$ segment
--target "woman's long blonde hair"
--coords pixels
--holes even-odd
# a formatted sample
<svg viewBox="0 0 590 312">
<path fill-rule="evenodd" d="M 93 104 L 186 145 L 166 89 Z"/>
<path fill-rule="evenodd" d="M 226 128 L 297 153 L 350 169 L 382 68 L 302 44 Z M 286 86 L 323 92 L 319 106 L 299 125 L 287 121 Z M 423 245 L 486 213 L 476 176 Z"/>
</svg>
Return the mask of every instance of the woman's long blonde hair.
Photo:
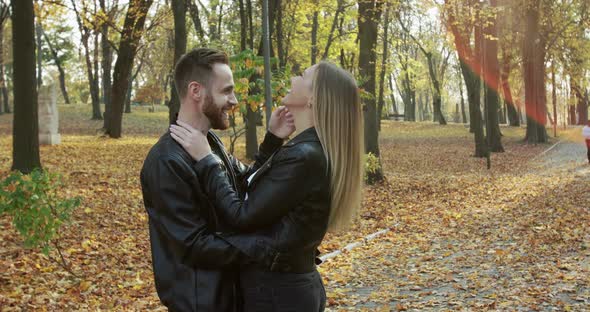
<svg viewBox="0 0 590 312">
<path fill-rule="evenodd" d="M 363 168 L 362 157 L 364 150 L 363 118 L 359 92 L 355 79 L 346 71 L 329 62 L 320 62 L 316 68 L 313 83 L 313 105 L 316 130 L 329 166 L 330 174 L 331 206 L 328 227 L 328 231 L 338 231 L 347 228 L 360 209 L 363 180 Z"/>
</svg>

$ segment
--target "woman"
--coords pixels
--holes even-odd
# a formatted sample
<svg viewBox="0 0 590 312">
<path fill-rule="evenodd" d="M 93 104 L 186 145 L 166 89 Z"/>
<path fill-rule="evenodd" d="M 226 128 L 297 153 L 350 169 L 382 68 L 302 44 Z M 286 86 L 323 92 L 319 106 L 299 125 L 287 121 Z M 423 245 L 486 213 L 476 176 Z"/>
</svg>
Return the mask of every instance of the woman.
<svg viewBox="0 0 590 312">
<path fill-rule="evenodd" d="M 205 136 L 185 124 L 171 127 L 173 136 L 197 162 L 194 167 L 204 190 L 214 202 L 221 216 L 238 230 L 239 235 L 230 235 L 225 238 L 254 260 L 242 268 L 240 282 L 243 293 L 245 311 L 323 311 L 325 304 L 325 291 L 315 265 L 316 249 L 321 242 L 327 230 L 334 231 L 345 228 L 354 217 L 361 201 L 363 136 L 362 113 L 357 85 L 353 77 L 347 72 L 330 63 L 322 62 L 305 70 L 302 76 L 292 78 L 292 89 L 282 101 L 294 117 L 297 135 L 281 148 L 256 172 L 250 177 L 246 198 L 242 199 L 233 189 L 218 160 L 210 151 Z"/>
</svg>

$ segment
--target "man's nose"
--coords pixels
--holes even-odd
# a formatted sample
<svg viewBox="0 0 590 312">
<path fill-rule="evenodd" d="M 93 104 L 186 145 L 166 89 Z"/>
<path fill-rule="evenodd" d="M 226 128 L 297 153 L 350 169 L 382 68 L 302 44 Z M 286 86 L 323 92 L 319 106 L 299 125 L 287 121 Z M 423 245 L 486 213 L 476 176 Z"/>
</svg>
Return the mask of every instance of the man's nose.
<svg viewBox="0 0 590 312">
<path fill-rule="evenodd" d="M 234 106 L 238 104 L 237 99 L 235 95 L 236 94 L 232 92 L 232 93 L 229 99 L 229 104 L 232 106 Z"/>
</svg>

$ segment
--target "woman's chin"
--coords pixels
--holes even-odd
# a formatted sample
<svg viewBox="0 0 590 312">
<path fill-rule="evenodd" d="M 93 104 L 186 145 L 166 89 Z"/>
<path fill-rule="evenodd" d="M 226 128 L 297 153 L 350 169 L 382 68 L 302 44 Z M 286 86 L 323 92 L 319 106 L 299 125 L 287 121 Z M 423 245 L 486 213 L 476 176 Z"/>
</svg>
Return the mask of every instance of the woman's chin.
<svg viewBox="0 0 590 312">
<path fill-rule="evenodd" d="M 281 104 L 291 110 L 291 109 L 299 107 L 302 107 L 306 104 L 302 103 L 295 103 L 287 96 L 281 100 Z"/>
<path fill-rule="evenodd" d="M 282 105 L 290 109 L 292 107 L 293 107 L 292 103 L 293 102 L 289 101 L 288 97 L 286 97 L 282 99 L 281 102 Z"/>
</svg>

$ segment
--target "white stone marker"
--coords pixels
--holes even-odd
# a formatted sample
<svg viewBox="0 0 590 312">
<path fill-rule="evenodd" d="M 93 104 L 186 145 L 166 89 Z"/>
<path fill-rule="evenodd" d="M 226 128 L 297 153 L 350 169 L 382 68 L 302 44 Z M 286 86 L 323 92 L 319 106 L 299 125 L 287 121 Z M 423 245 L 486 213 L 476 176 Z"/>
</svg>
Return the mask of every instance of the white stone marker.
<svg viewBox="0 0 590 312">
<path fill-rule="evenodd" d="M 39 129 L 39 143 L 42 145 L 53 145 L 60 144 L 61 140 L 61 137 L 58 131 L 59 121 L 58 111 L 56 102 L 57 98 L 56 87 L 54 83 L 46 86 L 42 86 L 39 91 L 38 95 Z"/>
</svg>

